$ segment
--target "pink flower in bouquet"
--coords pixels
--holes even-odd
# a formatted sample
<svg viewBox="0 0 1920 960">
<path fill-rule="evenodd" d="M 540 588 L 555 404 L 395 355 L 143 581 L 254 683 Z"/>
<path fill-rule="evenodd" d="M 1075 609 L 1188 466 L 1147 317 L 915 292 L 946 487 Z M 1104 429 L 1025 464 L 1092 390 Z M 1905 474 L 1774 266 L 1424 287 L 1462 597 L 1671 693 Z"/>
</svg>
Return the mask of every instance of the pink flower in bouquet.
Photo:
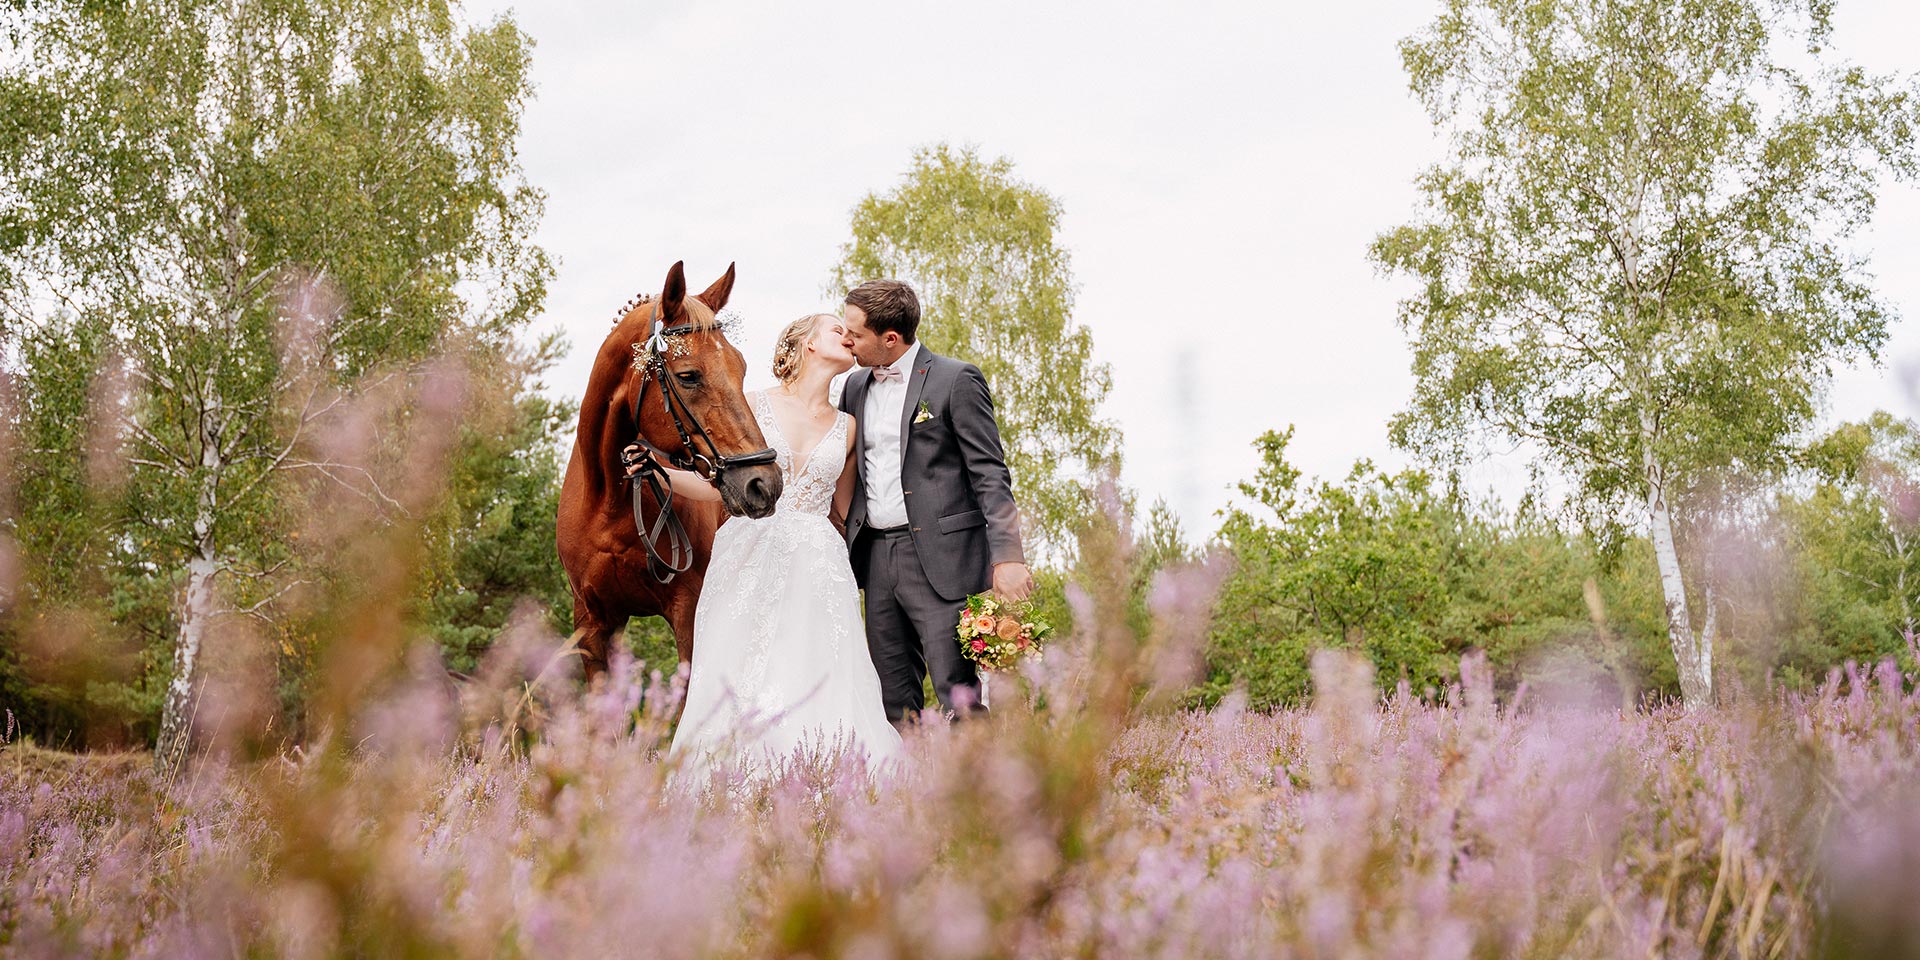
<svg viewBox="0 0 1920 960">
<path fill-rule="evenodd" d="M 985 651 L 987 645 L 985 639 L 974 639 L 971 643 L 972 650 L 976 653 L 980 653 Z"/>
<path fill-rule="evenodd" d="M 997 625 L 992 617 L 983 615 L 975 619 L 973 625 L 976 631 L 982 634 L 993 634 Z"/>
</svg>

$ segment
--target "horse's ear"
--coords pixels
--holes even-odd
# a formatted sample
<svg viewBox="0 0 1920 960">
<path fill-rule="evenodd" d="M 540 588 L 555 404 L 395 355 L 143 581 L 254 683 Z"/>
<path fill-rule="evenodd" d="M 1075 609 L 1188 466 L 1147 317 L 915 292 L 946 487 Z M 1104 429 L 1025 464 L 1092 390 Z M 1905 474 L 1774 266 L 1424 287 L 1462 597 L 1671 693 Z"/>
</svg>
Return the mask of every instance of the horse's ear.
<svg viewBox="0 0 1920 960">
<path fill-rule="evenodd" d="M 697 297 L 716 314 L 724 308 L 729 299 L 735 279 L 735 265 L 731 262 L 725 274 Z"/>
<path fill-rule="evenodd" d="M 683 300 L 686 294 L 686 286 L 683 261 L 677 261 L 668 271 L 662 291 L 660 300 L 663 317 L 672 318 L 684 312 Z"/>
</svg>

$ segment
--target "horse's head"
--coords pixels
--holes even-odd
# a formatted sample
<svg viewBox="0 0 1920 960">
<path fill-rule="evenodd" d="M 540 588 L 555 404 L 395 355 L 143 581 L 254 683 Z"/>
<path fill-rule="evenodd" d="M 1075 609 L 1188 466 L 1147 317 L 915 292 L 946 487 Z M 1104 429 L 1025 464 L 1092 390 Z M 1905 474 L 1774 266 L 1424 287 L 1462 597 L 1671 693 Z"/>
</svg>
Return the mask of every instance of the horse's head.
<svg viewBox="0 0 1920 960">
<path fill-rule="evenodd" d="M 768 445 L 750 409 L 743 390 L 745 360 L 728 339 L 715 317 L 727 302 L 736 276 L 733 265 L 703 293 L 688 297 L 682 262 L 676 262 L 669 270 L 660 297 L 633 309 L 614 330 L 613 339 L 623 340 L 632 357 L 626 370 L 625 401 L 631 407 L 633 397 L 641 396 L 638 432 L 653 444 L 672 453 L 696 454 L 720 462 L 766 449 Z M 715 473 L 714 481 L 729 514 L 759 518 L 773 514 L 784 483 L 777 463 L 726 466 Z M 682 329 L 667 338 L 661 354 L 669 384 L 646 384 L 650 374 L 647 363 L 656 318 L 665 330 Z M 681 414 L 678 426 L 668 407 L 663 386 L 668 387 Z M 692 435 L 691 449 L 682 439 L 683 431 Z"/>
</svg>

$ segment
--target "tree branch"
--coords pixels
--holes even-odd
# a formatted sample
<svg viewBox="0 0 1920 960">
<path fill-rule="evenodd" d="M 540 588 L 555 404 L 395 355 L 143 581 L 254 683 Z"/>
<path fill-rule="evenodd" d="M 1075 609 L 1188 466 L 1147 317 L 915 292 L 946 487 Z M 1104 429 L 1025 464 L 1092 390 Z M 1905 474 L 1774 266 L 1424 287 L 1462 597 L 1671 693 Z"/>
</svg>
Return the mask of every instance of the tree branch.
<svg viewBox="0 0 1920 960">
<path fill-rule="evenodd" d="M 296 460 L 286 460 L 281 468 L 286 470 L 309 469 L 314 470 L 343 487 L 361 496 L 377 506 L 383 503 L 395 510 L 401 515 L 411 517 L 410 513 L 403 504 L 386 493 L 372 473 L 363 467 L 335 462 Z M 341 472 L 358 474 L 365 479 L 366 489 L 362 489 L 340 476 Z"/>
</svg>

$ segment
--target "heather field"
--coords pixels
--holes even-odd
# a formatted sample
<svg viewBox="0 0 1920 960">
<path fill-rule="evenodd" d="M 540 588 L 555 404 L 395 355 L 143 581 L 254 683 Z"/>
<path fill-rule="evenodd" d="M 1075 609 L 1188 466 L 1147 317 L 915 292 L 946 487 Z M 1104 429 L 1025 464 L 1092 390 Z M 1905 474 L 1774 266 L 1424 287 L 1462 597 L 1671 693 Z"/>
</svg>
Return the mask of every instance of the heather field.
<svg viewBox="0 0 1920 960">
<path fill-rule="evenodd" d="M 1017 691 L 1002 689 L 992 722 L 929 729 L 911 740 L 911 764 L 878 782 L 827 750 L 771 780 L 679 783 L 661 754 L 675 685 L 625 662 L 595 691 L 542 696 L 508 677 L 454 691 L 426 670 L 357 710 L 352 732 L 271 756 L 206 755 L 175 783 L 156 783 L 145 755 L 79 758 L 16 745 L 0 757 L 0 944 L 13 956 L 970 957 L 1885 957 L 1920 951 L 1912 894 L 1920 873 L 1920 701 L 1893 667 L 1837 675 L 1818 695 L 1749 699 L 1712 711 L 1596 709 L 1526 693 L 1496 702 L 1483 665 L 1468 659 L 1462 684 L 1433 698 L 1378 696 L 1365 665 L 1327 654 L 1315 663 L 1316 698 L 1310 708 L 1274 713 L 1175 711 L 1111 655 L 1076 655 L 1070 643 Z"/>
<path fill-rule="evenodd" d="M 1898 319 L 1920 305 L 1920 91 L 1915 0 L 1392 0 L 1383 3 L 767 4 L 360 0 L 0 0 L 0 958 L 1023 958 L 1920 959 L 1920 342 Z M 877 770 L 842 742 L 787 746 L 751 721 L 723 727 L 780 752 L 772 770 L 683 765 L 671 749 L 689 675 L 809 730 L 881 714 L 853 696 L 887 676 L 889 715 L 908 711 L 924 665 L 963 715 L 978 696 L 956 657 L 1026 656 L 988 684 L 988 715 L 909 724 L 903 758 Z M 960 609 L 991 582 L 1000 643 L 946 647 Z"/>
</svg>

